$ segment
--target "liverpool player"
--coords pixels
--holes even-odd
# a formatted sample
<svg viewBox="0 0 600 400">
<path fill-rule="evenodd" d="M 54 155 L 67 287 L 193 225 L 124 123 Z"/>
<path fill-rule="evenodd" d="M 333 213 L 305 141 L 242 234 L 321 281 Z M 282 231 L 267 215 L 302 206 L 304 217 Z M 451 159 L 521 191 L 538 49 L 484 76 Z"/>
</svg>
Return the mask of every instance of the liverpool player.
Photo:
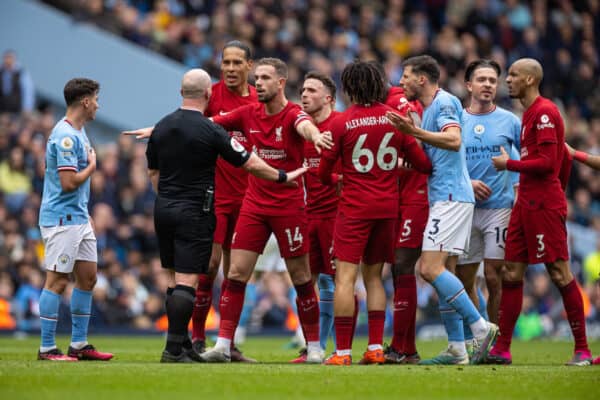
<svg viewBox="0 0 600 400">
<path fill-rule="evenodd" d="M 305 176 L 305 181 L 308 223 L 309 262 L 313 282 L 318 282 L 319 294 L 320 328 L 319 340 L 322 350 L 326 349 L 327 341 L 333 326 L 333 303 L 335 271 L 331 258 L 334 222 L 338 203 L 337 185 L 340 181 L 341 176 L 335 170 L 332 179 L 332 185 L 326 185 L 321 182 L 317 174 L 320 163 L 321 157 L 312 143 L 306 142 L 304 148 L 304 155 L 305 165 L 309 168 Z M 328 132 L 330 128 L 330 123 L 339 113 L 334 110 L 336 94 L 336 87 L 334 81 L 328 76 L 317 71 L 311 71 L 305 75 L 301 95 L 301 101 L 302 109 L 311 117 L 321 132 Z M 306 361 L 306 349 L 302 349 L 299 357 L 290 362 L 294 363 L 301 363 Z"/>
<path fill-rule="evenodd" d="M 424 230 L 426 225 L 429 212 L 429 206 L 427 192 L 427 175 L 410 168 L 399 168 L 399 214 L 396 229 L 395 255 L 391 270 L 393 278 L 394 289 L 393 308 L 393 331 L 392 342 L 384 351 L 386 363 L 405 364 L 415 364 L 421 360 L 416 348 L 415 332 L 416 326 L 417 294 L 416 284 L 415 267 L 420 256 Z M 417 101 L 408 101 L 401 87 L 390 87 L 382 64 L 374 62 L 386 80 L 385 85 L 387 89 L 385 104 L 397 110 L 404 115 L 410 114 L 416 124 L 420 125 L 423 110 L 421 104 Z M 398 156 L 404 158 L 402 154 Z"/>
<path fill-rule="evenodd" d="M 258 181 L 250 177 L 232 242 L 231 265 L 220 300 L 221 322 L 216 346 L 201 355 L 204 360 L 211 362 L 230 362 L 230 345 L 242 310 L 245 288 L 254 268 L 258 256 L 262 251 L 272 231 L 275 235 L 298 295 L 297 301 L 299 317 L 308 343 L 307 352 L 307 362 L 321 362 L 325 354 L 319 344 L 319 310 L 308 264 L 307 227 L 303 188 L 299 187 L 285 187 Z M 264 58 L 256 63 L 255 75 L 257 92 L 260 104 L 254 104 L 241 107 L 225 115 L 214 116 L 213 120 L 227 129 L 243 131 L 250 140 L 256 154 L 276 169 L 292 165 L 301 166 L 303 161 L 303 138 L 312 141 L 319 150 L 330 146 L 330 140 L 319 132 L 306 113 L 297 105 L 288 101 L 284 93 L 287 76 L 287 65 L 277 58 Z"/>
<path fill-rule="evenodd" d="M 495 167 L 499 171 L 506 170 L 520 172 L 519 194 L 510 219 L 506 243 L 506 268 L 503 281 L 499 323 L 502 334 L 486 360 L 491 363 L 510 364 L 512 360 L 510 349 L 511 339 L 516 322 L 521 310 L 523 294 L 523 279 L 528 263 L 544 263 L 553 282 L 559 289 L 575 341 L 574 355 L 567 365 L 591 365 L 592 359 L 587 342 L 582 298 L 577 284 L 570 270 L 565 220 L 567 211 L 566 198 L 560 180 L 560 170 L 567 153 L 564 140 L 564 124 L 558 108 L 549 100 L 540 96 L 539 87 L 543 77 L 542 66 L 535 59 L 523 58 L 512 64 L 506 79 L 511 97 L 519 100 L 526 109 L 522 119 L 521 144 L 521 160 L 511 160 L 503 148 L 501 155 L 491 158 Z"/>
<path fill-rule="evenodd" d="M 344 184 L 334 231 L 334 256 L 336 264 L 336 280 L 334 308 L 337 345 L 336 353 L 326 360 L 327 365 L 351 365 L 351 339 L 354 309 L 354 286 L 357 278 L 359 262 L 363 261 L 362 274 L 367 292 L 369 343 L 360 364 L 380 364 L 385 362 L 382 346 L 386 299 L 381 277 L 383 263 L 393 261 L 396 219 L 398 214 L 398 195 L 397 172 L 398 154 L 402 152 L 415 168 L 422 172 L 430 172 L 431 164 L 415 139 L 397 131 L 385 116 L 391 108 L 381 103 L 386 93 L 384 79 L 376 66 L 367 62 L 355 62 L 346 66 L 342 74 L 342 86 L 353 104 L 330 124 L 335 147 L 330 151 L 324 151 L 318 175 L 326 183 L 330 183 L 332 169 L 338 158 L 341 159 Z"/>
</svg>

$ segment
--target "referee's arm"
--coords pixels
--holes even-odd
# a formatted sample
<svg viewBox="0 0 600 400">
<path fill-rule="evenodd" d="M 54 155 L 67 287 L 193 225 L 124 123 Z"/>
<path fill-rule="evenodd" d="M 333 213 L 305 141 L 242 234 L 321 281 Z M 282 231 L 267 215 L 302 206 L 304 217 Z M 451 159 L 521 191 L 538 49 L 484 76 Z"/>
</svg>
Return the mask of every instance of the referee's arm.
<svg viewBox="0 0 600 400">
<path fill-rule="evenodd" d="M 152 186 L 155 193 L 158 193 L 158 184 L 159 174 L 159 170 L 155 169 L 149 169 L 148 172 L 148 176 L 150 180 Z"/>
</svg>

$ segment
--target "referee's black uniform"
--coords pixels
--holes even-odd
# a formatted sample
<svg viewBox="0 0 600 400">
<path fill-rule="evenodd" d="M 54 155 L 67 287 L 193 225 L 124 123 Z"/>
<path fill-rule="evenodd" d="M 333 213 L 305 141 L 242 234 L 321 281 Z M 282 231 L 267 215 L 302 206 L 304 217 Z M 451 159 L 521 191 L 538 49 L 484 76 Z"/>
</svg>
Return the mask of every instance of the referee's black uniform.
<svg viewBox="0 0 600 400">
<path fill-rule="evenodd" d="M 211 253 L 213 236 L 216 220 L 213 207 L 215 164 L 219 155 L 235 166 L 241 166 L 250 158 L 250 154 L 222 128 L 206 118 L 198 111 L 179 109 L 165 117 L 156 125 L 149 140 L 146 152 L 148 168 L 159 171 L 158 194 L 155 204 L 154 219 L 162 266 L 180 273 L 196 274 L 206 273 Z"/>
</svg>

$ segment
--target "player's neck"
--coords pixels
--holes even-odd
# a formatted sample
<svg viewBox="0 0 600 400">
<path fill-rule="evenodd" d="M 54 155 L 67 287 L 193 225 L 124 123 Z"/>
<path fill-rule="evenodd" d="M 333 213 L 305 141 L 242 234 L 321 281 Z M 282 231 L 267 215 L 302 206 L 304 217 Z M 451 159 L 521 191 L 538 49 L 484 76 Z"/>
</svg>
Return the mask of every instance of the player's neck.
<svg viewBox="0 0 600 400">
<path fill-rule="evenodd" d="M 532 91 L 527 91 L 524 96 L 520 99 L 521 104 L 523 105 L 525 109 L 528 109 L 535 101 L 540 95 L 539 90 L 530 90 Z"/>
<path fill-rule="evenodd" d="M 284 95 L 278 95 L 268 102 L 264 103 L 265 107 L 266 114 L 269 115 L 274 115 L 282 111 L 286 106 L 287 105 L 288 101 Z"/>
<path fill-rule="evenodd" d="M 65 116 L 66 119 L 71 126 L 77 130 L 81 130 L 87 121 L 86 117 L 82 110 L 77 108 L 67 108 Z"/>
<path fill-rule="evenodd" d="M 472 98 L 470 104 L 468 108 L 468 112 L 472 114 L 486 114 L 492 111 L 493 111 L 496 106 L 493 102 L 481 102 L 476 100 Z"/>
<path fill-rule="evenodd" d="M 245 97 L 249 95 L 250 93 L 249 89 L 248 84 L 246 81 L 244 84 L 231 88 L 228 87 L 229 90 L 238 95 L 242 97 Z"/>
<path fill-rule="evenodd" d="M 436 84 L 431 84 L 429 85 L 424 86 L 421 96 L 419 96 L 419 100 L 422 104 L 424 108 L 427 108 L 433 101 L 440 87 Z"/>
<path fill-rule="evenodd" d="M 332 112 L 332 108 L 330 107 L 324 107 L 322 108 L 316 112 L 309 115 L 312 117 L 316 124 L 318 124 L 326 120 L 330 116 Z"/>
</svg>

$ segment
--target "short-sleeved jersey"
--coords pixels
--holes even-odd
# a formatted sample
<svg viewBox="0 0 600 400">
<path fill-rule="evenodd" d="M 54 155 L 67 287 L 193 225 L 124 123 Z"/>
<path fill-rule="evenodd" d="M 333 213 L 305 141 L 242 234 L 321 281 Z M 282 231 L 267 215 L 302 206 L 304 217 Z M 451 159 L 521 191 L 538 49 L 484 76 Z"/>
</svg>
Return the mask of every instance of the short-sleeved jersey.
<svg viewBox="0 0 600 400">
<path fill-rule="evenodd" d="M 476 202 L 476 208 L 494 209 L 503 208 L 512 208 L 514 200 L 514 186 L 518 181 L 518 173 L 512 172 L 506 170 L 499 172 L 495 170 L 491 158 L 499 155 L 501 146 L 510 154 L 517 154 L 512 149 L 520 150 L 520 121 L 514 114 L 502 108 L 495 106 L 492 111 L 482 114 L 474 114 L 465 109 L 462 114 L 462 137 L 465 148 L 467 165 L 469 175 L 472 180 L 480 180 L 490 187 L 492 193 L 488 199 Z"/>
<path fill-rule="evenodd" d="M 242 169 L 236 168 L 221 158 L 218 158 L 215 176 L 215 207 L 224 207 L 236 204 L 241 204 L 244 195 L 248 184 L 248 173 Z M 258 102 L 256 91 L 253 85 L 248 85 L 249 92 L 248 96 L 242 96 L 228 89 L 222 80 L 212 85 L 212 93 L 205 114 L 207 117 L 211 117 L 224 114 L 242 106 Z M 228 134 L 234 138 L 248 150 L 251 151 L 251 145 L 247 137 L 240 131 L 232 130 Z"/>
<path fill-rule="evenodd" d="M 323 151 L 322 157 L 330 162 L 340 158 L 342 163 L 343 187 L 339 207 L 340 213 L 353 218 L 369 220 L 374 219 L 397 218 L 399 205 L 399 195 L 397 167 L 398 154 L 404 152 L 411 158 L 414 152 L 420 152 L 424 159 L 427 159 L 413 137 L 401 133 L 393 127 L 384 114 L 392 108 L 380 103 L 369 106 L 353 105 L 332 121 L 331 128 L 334 144 L 332 149 Z"/>
<path fill-rule="evenodd" d="M 428 175 L 420 173 L 415 170 L 411 170 L 399 169 L 399 182 L 400 192 L 399 197 L 400 205 L 411 205 L 428 204 L 427 185 Z M 402 115 L 406 115 L 410 112 L 414 112 L 422 119 L 423 108 L 420 102 L 416 101 L 408 101 L 402 88 L 398 87 L 391 87 L 388 94 L 385 104 L 397 110 Z M 399 157 L 405 157 L 402 153 Z"/>
<path fill-rule="evenodd" d="M 253 151 L 268 164 L 275 168 L 290 171 L 301 167 L 304 159 L 304 139 L 297 133 L 296 128 L 299 123 L 311 118 L 296 104 L 289 101 L 282 111 L 273 115 L 267 115 L 263 104 L 259 103 L 243 106 L 225 115 L 214 116 L 213 120 L 228 130 L 240 130 L 249 138 Z M 294 215 L 303 211 L 305 207 L 303 186 L 296 187 L 286 186 L 273 182 L 268 182 L 250 175 L 248 179 L 248 188 L 242 204 L 242 209 L 252 213 L 276 216 Z"/>
<path fill-rule="evenodd" d="M 46 148 L 46 165 L 42 199 L 39 218 L 39 226 L 48 227 L 62 225 L 80 225 L 86 223 L 89 218 L 88 206 L 90 191 L 90 182 L 89 178 L 73 191 L 69 192 L 63 192 L 58 171 L 73 171 L 77 173 L 88 166 L 88 152 L 90 148 L 90 143 L 84 128 L 76 130 L 66 118 L 62 118 L 54 127 L 48 140 Z"/>
<path fill-rule="evenodd" d="M 428 192 L 430 204 L 442 201 L 453 201 L 474 203 L 475 200 L 470 178 L 467 172 L 464 143 L 461 143 L 459 151 L 446 150 L 424 143 L 423 147 L 433 165 L 433 170 L 428 182 Z M 423 113 L 422 128 L 432 132 L 440 132 L 451 126 L 461 127 L 460 119 L 462 108 L 460 101 L 454 96 L 442 89 L 438 89 L 431 104 L 425 108 Z"/>
<path fill-rule="evenodd" d="M 304 151 L 305 163 L 308 167 L 308 172 L 304 175 L 306 191 L 307 214 L 309 218 L 322 218 L 336 216 L 339 199 L 336 185 L 326 185 L 321 182 L 318 176 L 318 172 L 321 156 L 317 151 L 313 143 L 306 141 L 304 146 Z M 320 132 L 330 131 L 331 122 L 341 113 L 333 111 L 328 118 L 317 125 Z M 341 172 L 341 167 L 338 171 L 334 170 L 334 172 Z"/>
<path fill-rule="evenodd" d="M 543 143 L 557 143 L 557 149 L 556 162 L 550 173 L 544 175 L 520 173 L 519 193 L 517 201 L 525 207 L 534 208 L 544 207 L 550 209 L 561 209 L 566 208 L 566 200 L 560 179 L 560 171 L 566 151 L 565 148 L 564 123 L 559 111 L 555 104 L 540 95 L 523 114 L 521 133 L 521 160 L 525 161 L 538 157 L 539 145 Z"/>
<path fill-rule="evenodd" d="M 179 109 L 165 117 L 157 123 L 149 140 L 146 153 L 149 169 L 159 170 L 158 195 L 165 198 L 183 200 L 194 202 L 204 202 L 206 191 L 214 186 L 216 160 L 219 155 L 238 168 L 250 158 L 250 153 L 234 138 L 230 138 L 227 132 L 221 127 L 215 124 L 198 111 L 183 109 Z"/>
</svg>

